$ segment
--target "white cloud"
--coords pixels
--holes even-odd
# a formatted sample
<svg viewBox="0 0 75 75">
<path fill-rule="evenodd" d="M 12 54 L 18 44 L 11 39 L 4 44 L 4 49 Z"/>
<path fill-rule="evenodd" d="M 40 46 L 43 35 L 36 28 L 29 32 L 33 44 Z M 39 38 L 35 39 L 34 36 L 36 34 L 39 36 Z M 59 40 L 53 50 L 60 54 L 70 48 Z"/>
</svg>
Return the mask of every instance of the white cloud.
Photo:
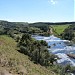
<svg viewBox="0 0 75 75">
<path fill-rule="evenodd" d="M 54 5 L 57 4 L 57 0 L 49 0 L 48 2 Z"/>
</svg>

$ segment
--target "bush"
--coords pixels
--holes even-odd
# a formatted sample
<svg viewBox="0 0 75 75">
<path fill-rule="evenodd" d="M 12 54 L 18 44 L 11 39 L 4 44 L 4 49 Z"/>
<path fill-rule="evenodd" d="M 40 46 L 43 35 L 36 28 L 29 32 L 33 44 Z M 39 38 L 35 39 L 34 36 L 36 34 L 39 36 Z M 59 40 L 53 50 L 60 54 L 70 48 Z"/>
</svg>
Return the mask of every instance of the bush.
<svg viewBox="0 0 75 75">
<path fill-rule="evenodd" d="M 21 39 L 19 43 L 20 48 L 20 52 L 25 54 L 29 56 L 31 59 L 32 60 L 36 63 L 40 63 L 38 64 L 45 66 L 49 66 L 51 62 L 53 66 L 53 62 L 57 61 L 55 60 L 56 56 L 52 54 L 52 56 L 47 49 L 47 43 L 46 42 L 42 40 L 43 41 L 38 41 L 34 40 L 34 42 L 29 34 L 24 34 Z"/>
<path fill-rule="evenodd" d="M 26 54 L 27 56 L 28 53 L 27 48 L 23 46 L 20 46 L 20 52 Z"/>
</svg>

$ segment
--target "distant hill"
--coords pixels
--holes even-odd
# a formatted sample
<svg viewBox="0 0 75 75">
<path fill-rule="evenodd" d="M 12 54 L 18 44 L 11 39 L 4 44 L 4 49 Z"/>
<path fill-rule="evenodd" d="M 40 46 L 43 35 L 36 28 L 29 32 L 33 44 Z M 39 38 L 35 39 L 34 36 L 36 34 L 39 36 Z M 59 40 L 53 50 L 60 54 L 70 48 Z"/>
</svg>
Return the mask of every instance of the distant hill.
<svg viewBox="0 0 75 75">
<path fill-rule="evenodd" d="M 33 26 L 46 25 L 64 25 L 71 24 L 75 24 L 75 22 L 58 22 L 54 23 L 50 22 L 52 23 L 48 22 L 35 22 L 37 23 L 32 23 L 28 25 Z"/>
<path fill-rule="evenodd" d="M 13 29 L 14 32 L 15 30 L 15 33 L 23 33 L 27 32 L 31 34 L 32 33 L 36 33 L 36 31 L 39 35 L 41 33 L 42 34 L 44 34 L 49 35 L 45 32 L 48 32 L 51 27 L 52 27 L 54 33 L 52 34 L 58 35 L 62 34 L 65 29 L 70 25 L 75 25 L 75 22 L 58 22 L 54 23 L 50 22 L 38 22 L 34 23 L 22 22 L 10 22 L 2 20 L 0 20 L 0 34 L 3 33 L 8 33 L 6 31 L 12 30 L 10 31 L 11 33 Z M 45 33 L 42 33 L 43 31 Z M 61 25 L 62 25 L 62 26 L 61 27 Z M 37 30 L 37 28 L 38 28 L 38 29 Z M 62 29 L 62 30 L 61 31 L 61 29 Z"/>
<path fill-rule="evenodd" d="M 37 26 L 42 25 L 64 25 L 71 24 L 75 24 L 75 22 L 54 22 L 56 23 L 52 22 L 37 22 L 33 23 L 23 22 L 11 22 L 3 20 L 0 20 L 0 26 L 1 24 L 4 25 L 8 25 L 12 26 L 13 25 L 18 25 L 16 24 L 21 25 L 27 25 L 32 26 L 36 26 L 39 25 Z"/>
</svg>

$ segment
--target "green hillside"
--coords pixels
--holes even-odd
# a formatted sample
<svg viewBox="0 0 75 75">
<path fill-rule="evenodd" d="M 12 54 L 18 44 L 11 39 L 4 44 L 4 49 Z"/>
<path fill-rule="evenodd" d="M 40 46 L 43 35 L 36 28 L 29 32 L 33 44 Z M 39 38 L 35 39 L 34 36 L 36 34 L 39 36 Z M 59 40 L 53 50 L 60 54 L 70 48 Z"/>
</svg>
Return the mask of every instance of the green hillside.
<svg viewBox="0 0 75 75">
<path fill-rule="evenodd" d="M 37 65 L 33 63 L 33 62 L 29 60 L 29 57 L 25 55 L 18 52 L 17 44 L 13 38 L 12 40 L 12 38 L 5 35 L 0 35 L 0 73 L 3 75 L 57 75 L 55 73 L 50 70 L 49 70 L 42 66 L 38 64 Z"/>
<path fill-rule="evenodd" d="M 66 66 L 64 67 L 57 64 L 54 64 L 54 59 L 55 57 L 50 54 L 48 50 L 47 52 L 47 45 L 45 41 L 44 42 L 42 41 L 38 41 L 30 38 L 28 35 L 38 35 L 49 36 L 53 34 L 54 35 L 63 39 L 74 41 L 75 41 L 75 24 L 71 23 L 73 24 L 67 23 L 31 23 L 33 24 L 18 22 L 12 22 L 4 21 L 0 21 L 0 75 L 59 75 L 57 74 L 62 75 L 64 75 L 65 72 L 66 74 L 67 75 L 66 67 L 68 66 Z M 27 56 L 26 54 L 27 51 Z M 24 33 L 24 37 L 23 35 Z M 63 71 L 64 69 L 64 73 Z M 34 64 L 35 63 L 37 64 Z M 72 70 L 71 71 L 72 73 Z"/>
<path fill-rule="evenodd" d="M 63 33 L 64 30 L 70 26 L 68 25 L 54 25 L 52 26 L 51 26 L 55 32 L 59 35 L 62 33 Z"/>
</svg>

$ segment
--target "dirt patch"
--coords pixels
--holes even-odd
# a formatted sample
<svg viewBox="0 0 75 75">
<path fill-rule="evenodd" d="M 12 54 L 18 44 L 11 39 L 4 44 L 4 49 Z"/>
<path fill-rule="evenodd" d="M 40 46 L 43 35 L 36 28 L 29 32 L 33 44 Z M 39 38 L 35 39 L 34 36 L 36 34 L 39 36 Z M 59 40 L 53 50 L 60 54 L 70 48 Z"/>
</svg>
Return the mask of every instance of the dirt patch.
<svg viewBox="0 0 75 75">
<path fill-rule="evenodd" d="M 13 75 L 11 74 L 7 71 L 5 70 L 1 72 L 0 75 Z"/>
<path fill-rule="evenodd" d="M 27 70 L 25 69 L 26 68 L 21 65 L 19 65 L 19 69 L 18 73 L 23 75 L 27 75 Z"/>
<path fill-rule="evenodd" d="M 0 39 L 0 45 L 4 44 L 3 43 Z"/>
<path fill-rule="evenodd" d="M 5 68 L 1 67 L 0 68 L 0 75 L 12 75 L 14 74 L 10 74 Z"/>
</svg>

